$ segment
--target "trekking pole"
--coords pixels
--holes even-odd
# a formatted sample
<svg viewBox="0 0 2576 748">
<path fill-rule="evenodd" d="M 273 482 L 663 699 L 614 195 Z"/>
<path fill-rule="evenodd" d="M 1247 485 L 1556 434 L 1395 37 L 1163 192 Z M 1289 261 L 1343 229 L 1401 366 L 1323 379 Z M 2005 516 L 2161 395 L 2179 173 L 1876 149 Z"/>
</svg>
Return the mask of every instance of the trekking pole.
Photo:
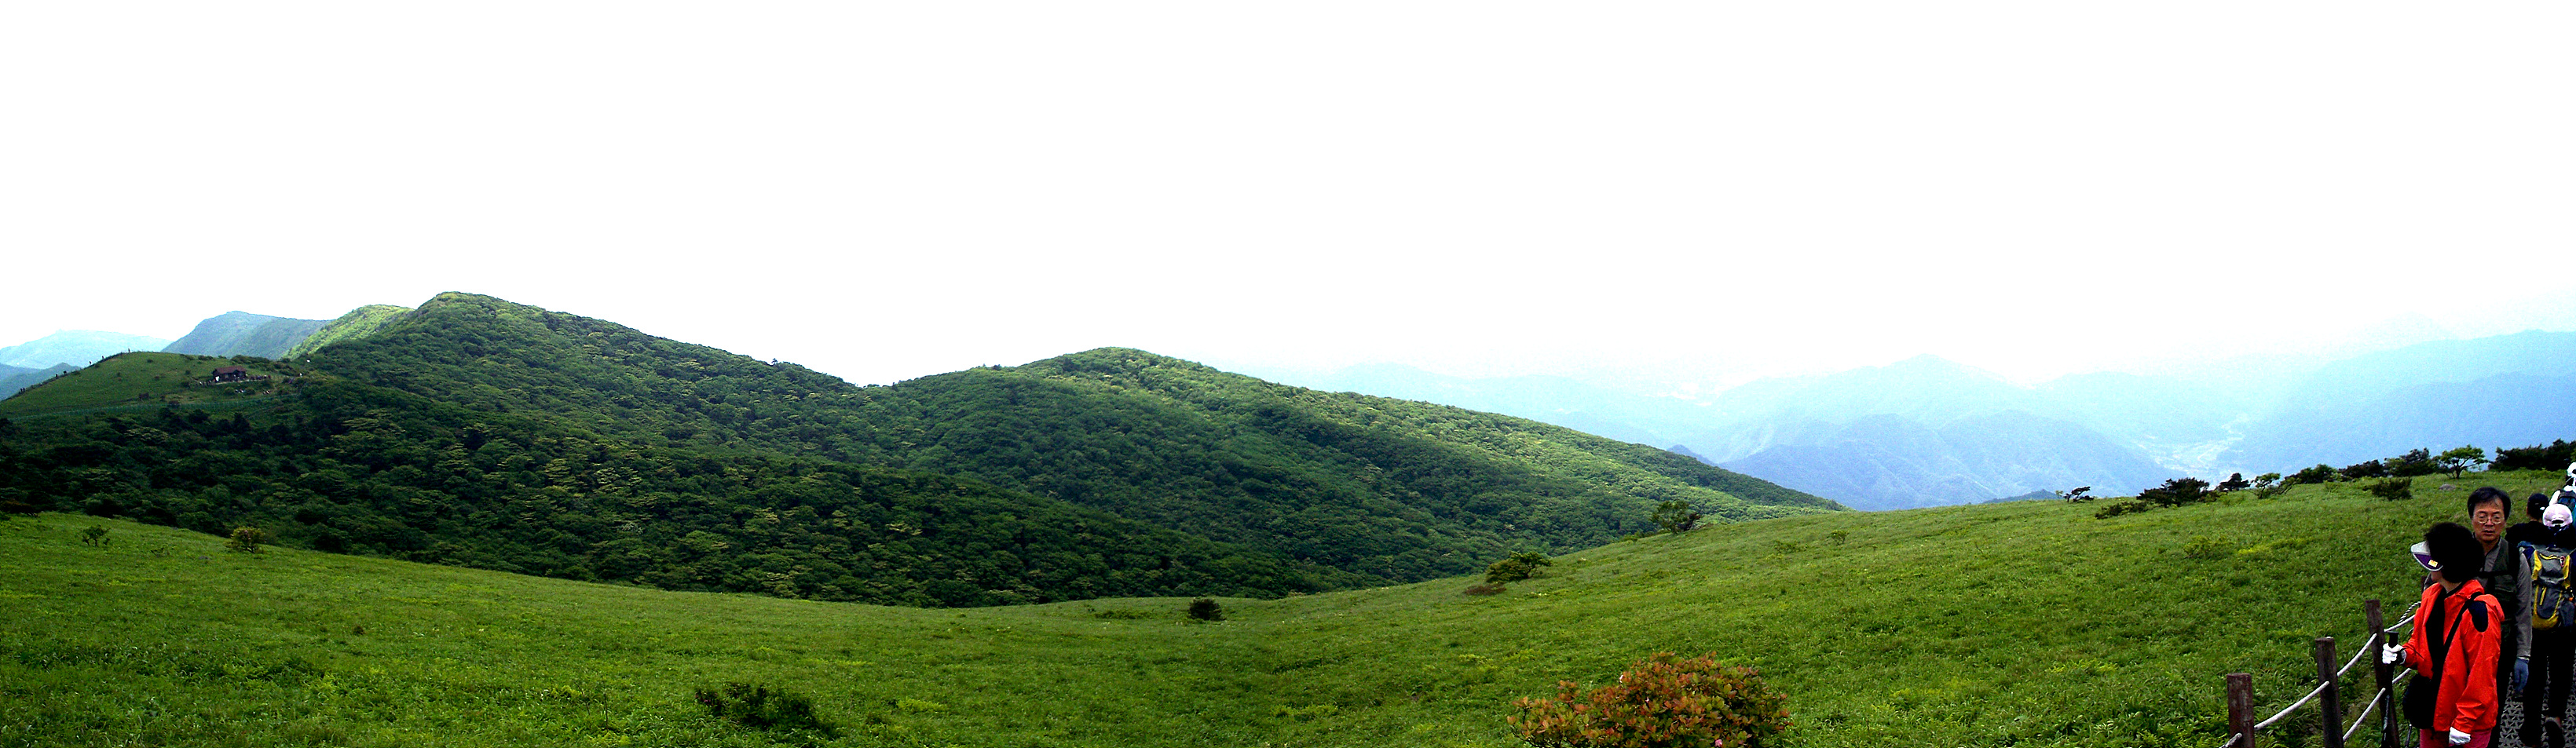
<svg viewBox="0 0 2576 748">
<path fill-rule="evenodd" d="M 2395 666 L 2380 661 L 2379 657 L 2373 657 L 2375 679 L 2379 703 L 2379 715 L 2382 737 L 2381 748 L 2397 748 L 2395 713 L 2398 709 L 2398 699 L 2393 687 Z M 2384 625 L 2381 603 L 2378 599 L 2365 600 L 2365 620 L 2372 637 L 2365 647 L 2365 651 L 2375 651 L 2390 642 L 2390 633 Z"/>
</svg>

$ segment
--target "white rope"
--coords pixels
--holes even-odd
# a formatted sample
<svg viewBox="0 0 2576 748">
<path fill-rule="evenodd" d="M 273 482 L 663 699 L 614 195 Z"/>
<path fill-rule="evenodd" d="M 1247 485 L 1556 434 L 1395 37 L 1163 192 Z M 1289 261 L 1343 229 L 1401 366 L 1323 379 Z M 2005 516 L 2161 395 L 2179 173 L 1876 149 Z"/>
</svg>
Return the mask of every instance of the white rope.
<svg viewBox="0 0 2576 748">
<path fill-rule="evenodd" d="M 2414 620 L 2414 606 L 2410 606 L 2409 612 L 2398 621 L 2367 637 L 2367 644 L 2359 649 L 2349 661 L 2336 672 L 2336 681 L 2322 681 L 2303 697 L 2269 718 L 2258 723 L 2252 730 L 2258 732 L 2273 727 L 2292 712 L 2314 700 L 2332 684 L 2341 680 L 2343 675 L 2386 641 L 2392 640 L 2395 630 L 2408 625 Z M 2361 715 L 2343 735 L 2347 741 L 2379 706 L 2391 700 L 2390 689 L 2383 689 L 2373 696 Z M 2218 748 L 2233 748 L 2242 743 L 2248 743 L 2249 733 L 2235 733 Z M 2401 682 L 2414 672 L 2411 668 L 2400 668 L 2392 679 Z"/>
<path fill-rule="evenodd" d="M 2384 689 L 2373 697 L 2353 724 L 2342 736 L 2347 745 L 2363 724 L 2367 723 L 2372 712 L 2388 699 L 2388 690 Z"/>
<path fill-rule="evenodd" d="M 2316 688 L 2311 690 L 2308 694 L 2270 718 L 2259 722 L 2254 728 L 2257 732 L 2272 727 L 2290 713 L 2317 697 L 2330 683 L 2320 683 Z"/>
<path fill-rule="evenodd" d="M 2346 664 L 2336 671 L 2336 677 L 2340 679 L 2362 660 L 2363 656 L 2378 648 L 2378 642 L 2375 635 L 2355 652 L 2353 657 Z"/>
</svg>

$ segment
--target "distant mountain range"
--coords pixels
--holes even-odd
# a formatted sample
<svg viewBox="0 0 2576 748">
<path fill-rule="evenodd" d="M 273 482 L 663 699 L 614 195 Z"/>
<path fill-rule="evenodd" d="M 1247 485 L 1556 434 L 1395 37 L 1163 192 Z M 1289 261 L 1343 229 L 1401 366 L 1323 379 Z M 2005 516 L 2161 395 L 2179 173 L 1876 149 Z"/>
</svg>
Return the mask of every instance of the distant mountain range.
<svg viewBox="0 0 2576 748">
<path fill-rule="evenodd" d="M 1969 503 L 2089 485 L 2100 495 L 2130 494 L 2174 477 L 2293 471 L 2314 464 L 2347 465 L 2419 448 L 2520 446 L 2576 436 L 2576 333 L 2534 331 L 2483 338 L 2406 343 L 2447 334 L 2419 319 L 2372 339 L 2320 348 L 2376 351 L 2329 361 L 2313 350 L 2265 360 L 2233 360 L 2190 374 L 2085 373 L 2028 386 L 1933 356 L 1824 375 L 1758 380 L 1707 397 L 1644 396 L 1567 377 L 1461 378 L 1394 364 L 1368 364 L 1294 380 L 1320 389 L 1439 404 L 1525 418 L 1623 442 L 1661 446 L 1698 460 L 1868 510 Z M 337 342 L 362 338 L 414 311 L 401 306 L 370 306 L 328 322 L 232 312 L 209 319 L 165 350 L 216 356 L 304 357 Z M 0 395 L 65 372 L 28 364 L 49 357 L 81 365 L 114 351 L 147 349 L 154 339 L 110 333 L 64 333 L 1 351 Z"/>
<path fill-rule="evenodd" d="M 2517 447 L 2576 437 L 2576 333 L 2532 331 L 2477 339 L 2422 342 L 2298 368 L 2264 368 L 2237 361 L 2197 376 L 2086 373 L 2029 386 L 1932 356 L 1824 375 L 1754 381 L 1707 398 L 1644 397 L 1561 377 L 1457 378 L 1384 363 L 1357 367 L 1313 379 L 1317 386 L 1491 410 L 1636 442 L 1658 444 L 1718 465 L 1869 510 L 1970 503 L 2090 485 L 2098 496 L 2128 494 L 2174 477 L 2287 472 L 2315 464 L 2347 465 L 2423 447 Z M 2410 329 L 2407 340 L 2433 333 Z"/>
<path fill-rule="evenodd" d="M 329 321 L 294 319 L 234 311 L 202 320 L 189 334 L 161 349 L 165 352 L 223 357 L 246 355 L 272 359 L 281 357 L 291 348 L 326 325 Z"/>
<path fill-rule="evenodd" d="M 157 351 L 224 358 L 240 355 L 274 359 L 309 351 L 327 343 L 370 332 L 409 308 L 389 305 L 373 305 L 354 310 L 335 320 L 305 320 L 234 311 L 201 320 L 188 334 L 175 341 L 123 333 L 88 331 L 63 331 L 20 345 L 0 349 L 0 399 L 63 373 L 77 370 L 115 354 L 134 351 Z"/>
<path fill-rule="evenodd" d="M 0 365 L 24 369 L 45 369 L 67 364 L 75 367 L 86 366 L 110 355 L 131 351 L 157 351 L 170 344 L 170 340 L 123 333 L 66 329 L 23 344 L 0 348 Z"/>
</svg>

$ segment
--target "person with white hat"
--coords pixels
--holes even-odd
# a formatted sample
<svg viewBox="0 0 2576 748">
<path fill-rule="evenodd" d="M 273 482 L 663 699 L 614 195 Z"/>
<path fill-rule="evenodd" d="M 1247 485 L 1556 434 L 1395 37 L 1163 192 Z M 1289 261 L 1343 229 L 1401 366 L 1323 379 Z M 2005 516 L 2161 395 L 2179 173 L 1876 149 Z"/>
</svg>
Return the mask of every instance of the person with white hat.
<svg viewBox="0 0 2576 748">
<path fill-rule="evenodd" d="M 2496 675 L 2502 631 L 2507 627 L 2502 608 L 2477 580 L 2482 555 L 2479 542 L 2468 528 L 2446 521 L 2432 526 L 2411 550 L 2421 565 L 2438 575 L 2438 583 L 2425 587 L 2408 642 L 2385 645 L 2381 662 L 2412 667 L 2417 673 L 2408 683 L 2403 704 L 2405 717 L 2419 729 L 2419 744 L 2425 748 L 2460 747 L 2489 748 L 2500 711 Z"/>
</svg>

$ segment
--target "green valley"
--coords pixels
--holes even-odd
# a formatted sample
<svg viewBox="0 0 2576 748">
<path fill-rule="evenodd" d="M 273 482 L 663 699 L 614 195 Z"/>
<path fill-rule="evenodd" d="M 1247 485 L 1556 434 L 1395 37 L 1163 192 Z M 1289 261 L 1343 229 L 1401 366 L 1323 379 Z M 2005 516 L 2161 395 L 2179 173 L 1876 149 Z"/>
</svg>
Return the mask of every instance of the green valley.
<svg viewBox="0 0 2576 748">
<path fill-rule="evenodd" d="M 0 522 L 0 668 L 0 745 L 330 745 L 1513 746 L 1510 699 L 1547 693 L 1558 679 L 1598 684 L 1653 651 L 1706 652 L 1753 667 L 1791 700 L 1788 745 L 2209 746 L 2221 730 L 2221 675 L 2252 671 L 2262 703 L 2276 707 L 2306 688 L 2310 638 L 2358 639 L 2360 601 L 2376 597 L 2402 610 L 2417 575 L 2403 549 L 2428 522 L 2458 518 L 2464 492 L 2418 477 L 2413 501 L 2387 502 L 2346 483 L 2300 486 L 2266 501 L 2243 491 L 2209 503 L 2095 520 L 2093 505 L 2037 502 L 1773 518 L 1559 554 L 1548 574 L 1487 597 L 1460 594 L 1473 577 L 1273 599 L 1223 598 L 1225 621 L 1188 622 L 1182 598 L 1126 598 L 959 610 L 886 607 L 604 585 L 280 548 L 256 554 L 227 551 L 219 538 L 111 519 L 54 513 Z M 809 694 L 836 737 L 742 728 L 709 716 L 689 694 L 732 681 Z M 2540 472 L 2470 475 L 2519 495 L 2556 486 L 2557 474 Z M 81 542 L 90 527 L 105 528 L 104 545 Z"/>
</svg>

